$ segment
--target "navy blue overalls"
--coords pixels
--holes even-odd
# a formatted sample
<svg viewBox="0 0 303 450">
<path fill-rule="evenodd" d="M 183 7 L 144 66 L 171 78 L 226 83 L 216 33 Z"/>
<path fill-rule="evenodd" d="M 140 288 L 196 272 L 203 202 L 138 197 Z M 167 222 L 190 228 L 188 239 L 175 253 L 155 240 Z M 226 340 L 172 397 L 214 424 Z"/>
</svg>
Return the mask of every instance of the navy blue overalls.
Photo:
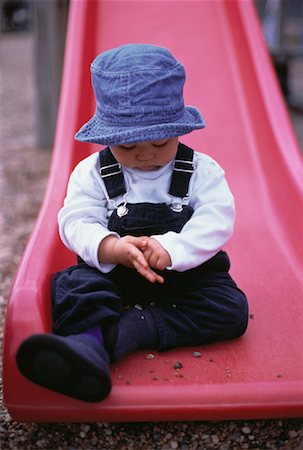
<svg viewBox="0 0 303 450">
<path fill-rule="evenodd" d="M 83 261 L 54 276 L 52 287 L 53 317 L 53 330 L 55 334 L 66 335 L 79 333 L 98 324 L 105 326 L 112 321 L 119 320 L 126 307 L 138 304 L 145 310 L 151 313 L 157 328 L 159 339 L 159 352 L 176 347 L 200 345 L 216 341 L 234 338 L 243 334 L 246 330 L 248 318 L 248 305 L 245 295 L 237 286 L 229 274 L 230 263 L 228 256 L 223 250 L 198 267 L 184 272 L 165 270 L 160 273 L 165 280 L 164 284 L 151 283 L 133 269 L 118 265 L 109 273 L 103 274 L 97 269 L 88 266 Z M 189 220 L 193 212 L 191 206 L 179 204 L 154 204 L 146 202 L 137 204 L 122 204 L 114 211 L 109 219 L 108 228 L 122 236 L 128 235 L 139 236 L 162 234 L 170 230 L 180 232 L 185 223 Z M 187 196 L 189 181 L 194 169 L 193 160 L 193 150 L 183 144 L 179 144 L 169 193 L 175 197 L 183 198 Z M 109 198 L 114 198 L 126 192 L 123 175 L 119 165 L 108 148 L 100 152 L 100 173 L 105 183 Z"/>
</svg>

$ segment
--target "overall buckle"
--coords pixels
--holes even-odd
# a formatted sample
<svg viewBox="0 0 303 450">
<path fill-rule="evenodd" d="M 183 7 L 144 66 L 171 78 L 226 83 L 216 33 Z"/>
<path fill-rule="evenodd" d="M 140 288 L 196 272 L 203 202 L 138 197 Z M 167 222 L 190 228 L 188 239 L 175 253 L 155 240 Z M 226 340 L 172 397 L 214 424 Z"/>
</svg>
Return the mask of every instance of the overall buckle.
<svg viewBox="0 0 303 450">
<path fill-rule="evenodd" d="M 99 171 L 101 178 L 106 178 L 112 176 L 117 175 L 122 173 L 121 168 L 121 164 L 119 163 L 109 164 L 111 165 L 102 166 Z"/>
<path fill-rule="evenodd" d="M 174 162 L 173 170 L 177 172 L 190 173 L 191 175 L 194 171 L 196 167 L 195 163 L 192 162 L 192 161 L 177 159 Z"/>
</svg>

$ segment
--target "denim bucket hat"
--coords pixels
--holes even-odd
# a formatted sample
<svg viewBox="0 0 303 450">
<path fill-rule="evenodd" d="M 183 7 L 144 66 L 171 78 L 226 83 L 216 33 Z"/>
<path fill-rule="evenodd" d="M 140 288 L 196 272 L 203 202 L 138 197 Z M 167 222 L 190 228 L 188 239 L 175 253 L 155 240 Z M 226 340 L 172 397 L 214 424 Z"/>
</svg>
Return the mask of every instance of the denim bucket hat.
<svg viewBox="0 0 303 450">
<path fill-rule="evenodd" d="M 185 106 L 183 98 L 183 88 L 185 80 L 185 71 L 183 65 L 175 59 L 171 53 L 165 48 L 147 44 L 128 44 L 107 51 L 97 56 L 91 65 L 92 82 L 96 101 L 96 111 L 93 117 L 76 133 L 75 138 L 80 141 L 108 145 L 116 145 L 128 143 L 152 141 L 184 135 L 196 129 L 204 128 L 205 123 L 198 109 L 192 106 Z"/>
</svg>

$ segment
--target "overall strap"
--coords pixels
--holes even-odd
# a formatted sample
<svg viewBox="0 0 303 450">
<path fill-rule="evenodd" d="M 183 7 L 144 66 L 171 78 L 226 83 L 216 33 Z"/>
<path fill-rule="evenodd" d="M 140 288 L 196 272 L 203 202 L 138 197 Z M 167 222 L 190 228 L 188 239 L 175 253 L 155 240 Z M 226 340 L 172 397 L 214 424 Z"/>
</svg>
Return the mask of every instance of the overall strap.
<svg viewBox="0 0 303 450">
<path fill-rule="evenodd" d="M 103 150 L 99 152 L 100 170 L 99 172 L 105 184 L 109 198 L 111 199 L 125 194 L 126 192 L 124 177 L 121 170 L 121 165 L 117 162 L 109 148 L 109 146 Z"/>
<path fill-rule="evenodd" d="M 194 172 L 195 166 L 193 162 L 193 157 L 194 153 L 192 149 L 183 144 L 179 144 L 174 164 L 172 178 L 169 193 L 172 196 L 182 198 L 186 197 L 188 194 L 189 183 L 193 172 Z M 110 199 L 117 197 L 126 193 L 124 178 L 121 169 L 121 165 L 116 161 L 108 146 L 107 148 L 99 152 L 100 170 L 100 175 L 104 182 Z"/>
<path fill-rule="evenodd" d="M 194 151 L 190 148 L 185 145 L 180 143 L 178 149 L 174 163 L 174 165 L 171 183 L 169 193 L 171 196 L 183 198 L 187 196 L 188 194 L 189 183 L 195 168 L 195 164 L 193 162 Z"/>
</svg>

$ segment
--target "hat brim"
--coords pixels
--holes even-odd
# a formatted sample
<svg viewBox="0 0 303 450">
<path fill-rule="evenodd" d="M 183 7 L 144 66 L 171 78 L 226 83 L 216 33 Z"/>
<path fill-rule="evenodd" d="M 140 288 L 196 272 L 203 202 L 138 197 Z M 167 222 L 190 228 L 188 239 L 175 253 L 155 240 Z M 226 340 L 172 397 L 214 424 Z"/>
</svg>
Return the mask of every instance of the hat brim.
<svg viewBox="0 0 303 450">
<path fill-rule="evenodd" d="M 103 115 L 97 110 L 94 116 L 84 125 L 80 129 L 75 135 L 75 139 L 82 142 L 95 143 L 106 145 L 115 145 L 138 142 L 146 142 L 181 136 L 189 133 L 195 130 L 205 128 L 205 122 L 200 112 L 197 108 L 190 106 L 186 106 L 182 117 L 173 122 L 161 123 L 157 124 L 140 126 L 136 125 L 132 126 L 111 126 L 105 123 Z"/>
</svg>

